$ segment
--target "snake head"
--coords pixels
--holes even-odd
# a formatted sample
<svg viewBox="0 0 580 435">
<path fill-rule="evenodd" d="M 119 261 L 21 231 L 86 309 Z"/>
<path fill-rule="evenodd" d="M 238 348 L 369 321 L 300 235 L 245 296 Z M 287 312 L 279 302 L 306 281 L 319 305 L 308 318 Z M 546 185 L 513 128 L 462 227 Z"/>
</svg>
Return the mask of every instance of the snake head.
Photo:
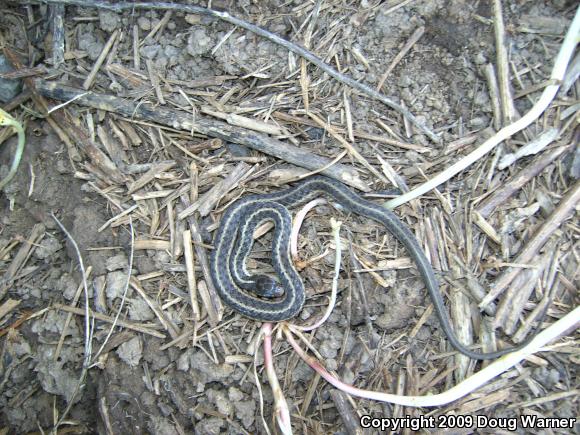
<svg viewBox="0 0 580 435">
<path fill-rule="evenodd" d="M 284 294 L 284 290 L 278 282 L 269 276 L 263 275 L 254 276 L 255 280 L 255 284 L 254 291 L 257 295 L 267 298 L 274 298 L 282 296 Z"/>
</svg>

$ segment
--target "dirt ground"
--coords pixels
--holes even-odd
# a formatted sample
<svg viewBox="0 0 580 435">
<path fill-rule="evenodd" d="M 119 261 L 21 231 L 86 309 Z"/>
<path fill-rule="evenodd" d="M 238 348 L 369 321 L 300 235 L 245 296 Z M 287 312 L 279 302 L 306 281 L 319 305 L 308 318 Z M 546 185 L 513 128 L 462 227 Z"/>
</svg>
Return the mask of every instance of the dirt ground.
<svg viewBox="0 0 580 435">
<path fill-rule="evenodd" d="M 199 224 L 202 240 L 194 246 L 207 251 L 223 210 L 240 195 L 278 190 L 278 175 L 300 175 L 298 167 L 245 146 L 71 102 L 47 118 L 37 100 L 28 95 L 18 104 L 4 103 L 11 115 L 25 123 L 27 143 L 18 174 L 0 195 L 0 306 L 13 307 L 0 314 L 0 434 L 47 433 L 59 422 L 60 433 L 173 434 L 266 433 L 259 407 L 263 400 L 265 422 L 272 431 L 273 400 L 258 341 L 260 325 L 219 304 L 214 325 L 204 298 L 208 284 L 198 249 L 194 249 L 194 275 L 200 303 L 199 320 L 192 310 L 183 239 L 191 218 Z M 438 145 L 404 119 L 398 112 L 346 86 L 272 42 L 219 19 L 201 15 L 148 10 L 108 11 L 66 5 L 64 17 L 64 61 L 55 66 L 51 7 L 8 1 L 0 6 L 1 45 L 9 48 L 27 68 L 42 66 L 29 76 L 82 89 L 104 48 L 108 55 L 87 88 L 94 92 L 223 121 L 216 113 L 241 115 L 283 128 L 279 139 L 331 160 L 345 149 L 328 127 L 355 147 L 382 179 L 349 153 L 340 162 L 362 179 L 377 202 L 393 196 L 392 178 L 400 189 L 416 187 L 476 148 L 506 122 L 496 117 L 485 66 L 497 64 L 491 1 L 251 1 L 211 1 L 211 8 L 222 10 L 306 47 L 342 72 L 374 88 L 394 62 L 381 91 L 403 105 L 443 139 Z M 526 265 L 519 279 L 481 315 L 476 305 L 503 273 L 579 181 L 578 112 L 563 120 L 560 115 L 579 101 L 578 81 L 538 121 L 438 188 L 395 210 L 427 250 L 463 341 L 481 342 L 480 324 L 520 288 L 530 296 L 519 301 L 511 326 L 497 328 L 497 340 L 509 345 L 519 329 L 530 326 L 549 299 L 551 303 L 542 326 L 548 326 L 578 305 L 578 214 L 574 210 Z M 308 335 L 326 367 L 360 388 L 409 395 L 435 394 L 446 390 L 485 365 L 460 356 L 448 345 L 421 279 L 403 248 L 377 223 L 324 203 L 310 213 L 299 235 L 299 256 L 309 264 L 300 272 L 307 289 L 306 305 L 296 322 L 314 320 L 326 305 L 335 257 L 328 216 L 342 219 L 344 248 L 337 305 L 327 323 Z M 578 418 L 578 349 L 574 335 L 562 338 L 558 346 L 528 359 L 467 397 L 437 408 L 410 408 L 357 398 L 339 405 L 336 390 L 312 371 L 281 337 L 274 342 L 274 362 L 290 411 L 294 433 L 355 433 L 345 424 L 346 413 L 379 417 L 466 415 L 510 418 L 524 416 Z M 516 116 L 526 113 L 540 96 L 576 7 L 573 1 L 517 0 L 503 2 L 510 79 Z M 483 200 L 559 146 L 567 149 L 486 217 L 498 240 L 477 226 L 473 214 Z M 51 216 L 56 215 L 78 245 L 88 272 L 88 305 L 102 318 L 92 321 L 90 366 L 80 390 L 76 392 L 87 352 L 82 277 L 74 247 Z M 244 174 L 209 210 L 178 219 L 180 213 L 237 169 Z M 498 162 L 551 127 L 562 131 L 543 151 L 500 169 Z M 17 138 L 0 131 L 0 177 L 7 173 Z M 248 267 L 269 271 L 269 234 L 255 248 Z M 124 295 L 131 254 L 130 215 L 136 238 L 132 268 L 133 282 Z M 580 433 L 579 422 L 571 429 L 516 429 L 520 433 Z M 91 144 L 110 160 L 109 174 L 87 144 Z M 305 105 L 328 125 L 320 127 L 306 115 Z M 108 332 L 120 306 L 123 324 Z M 422 28 L 423 32 L 407 53 L 402 48 Z M 261 393 L 255 385 L 254 353 Z M 499 433 L 498 429 L 479 428 L 478 433 Z M 49 108 L 64 102 L 46 98 Z M 156 174 L 137 187 L 149 170 Z M 450 433 L 474 433 L 472 427 Z"/>
</svg>

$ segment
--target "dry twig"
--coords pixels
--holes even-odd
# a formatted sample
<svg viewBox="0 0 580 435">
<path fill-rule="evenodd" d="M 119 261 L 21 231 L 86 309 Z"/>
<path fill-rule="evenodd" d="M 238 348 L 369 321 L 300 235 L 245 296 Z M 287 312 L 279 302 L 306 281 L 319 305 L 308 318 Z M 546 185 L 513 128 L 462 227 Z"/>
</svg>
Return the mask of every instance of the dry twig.
<svg viewBox="0 0 580 435">
<path fill-rule="evenodd" d="M 177 10 L 189 13 L 213 16 L 250 31 L 282 46 L 312 63 L 338 81 L 351 87 L 381 102 L 397 111 L 427 135 L 435 143 L 440 143 L 440 138 L 427 127 L 420 122 L 406 109 L 389 98 L 365 84 L 358 82 L 349 76 L 341 73 L 330 66 L 309 51 L 289 41 L 262 28 L 230 15 L 226 12 L 217 11 L 197 6 L 158 2 L 143 3 L 139 2 L 122 2 L 110 3 L 99 1 L 75 0 L 42 0 L 47 3 L 60 3 L 116 11 L 142 9 L 171 10 Z"/>
<path fill-rule="evenodd" d="M 407 193 L 387 202 L 386 207 L 391 209 L 403 204 L 437 187 L 468 167 L 485 155 L 501 142 L 520 131 L 529 125 L 543 113 L 556 95 L 563 79 L 569 62 L 577 44 L 577 36 L 580 32 L 580 7 L 579 7 L 566 35 L 554 64 L 551 76 L 554 83 L 546 87 L 537 103 L 522 117 L 515 122 L 503 128 L 496 134 L 487 140 L 475 150 L 423 184 Z"/>
<path fill-rule="evenodd" d="M 533 237 L 527 242 L 525 246 L 519 253 L 517 257 L 514 261 L 515 264 L 526 264 L 534 257 L 553 233 L 574 211 L 577 206 L 580 202 L 580 181 L 578 181 L 569 190 L 553 213 L 549 217 L 535 233 Z M 484 307 L 495 299 L 502 293 L 518 274 L 521 269 L 516 267 L 508 267 L 495 282 L 492 288 L 479 305 L 480 309 Z"/>
<path fill-rule="evenodd" d="M 81 372 L 78 381 L 65 409 L 60 416 L 53 429 L 53 433 L 57 434 L 59 426 L 63 423 L 74 403 L 74 399 L 82 387 L 90 366 L 90 362 L 92 354 L 92 345 L 93 329 L 94 323 L 91 322 L 90 315 L 89 291 L 88 288 L 87 276 L 82 256 L 79 248 L 76 242 L 72 236 L 67 230 L 56 216 L 52 213 L 52 217 L 71 243 L 77 256 L 79 267 L 81 271 L 82 281 L 84 292 L 84 300 L 85 306 L 84 310 L 85 318 L 85 325 L 84 356 Z"/>
<path fill-rule="evenodd" d="M 65 101 L 77 98 L 76 103 L 120 114 L 133 119 L 143 119 L 187 131 L 194 131 L 226 141 L 240 144 L 296 165 L 312 170 L 317 170 L 325 168 L 322 172 L 326 175 L 365 192 L 369 190 L 368 184 L 361 180 L 357 173 L 347 166 L 338 164 L 332 165 L 332 160 L 315 154 L 306 150 L 259 133 L 252 132 L 215 120 L 199 116 L 192 120 L 190 115 L 181 111 L 164 108 L 154 108 L 147 104 L 141 104 L 129 102 L 122 98 L 94 93 L 83 95 L 84 91 L 59 84 L 39 80 L 35 82 L 39 92 L 48 97 Z M 95 150 L 93 158 L 97 162 L 103 161 L 103 167 L 108 169 L 113 165 L 103 153 L 97 154 Z"/>
</svg>

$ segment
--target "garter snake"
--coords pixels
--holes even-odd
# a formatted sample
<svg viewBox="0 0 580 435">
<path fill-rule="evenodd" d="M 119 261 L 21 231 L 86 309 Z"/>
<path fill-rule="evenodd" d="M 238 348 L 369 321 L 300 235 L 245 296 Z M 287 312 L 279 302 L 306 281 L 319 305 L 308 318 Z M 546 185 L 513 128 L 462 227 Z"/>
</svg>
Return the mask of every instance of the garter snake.
<svg viewBox="0 0 580 435">
<path fill-rule="evenodd" d="M 479 353 L 471 350 L 460 342 L 454 332 L 432 267 L 412 233 L 390 210 L 365 199 L 350 190 L 340 182 L 321 176 L 312 176 L 287 189 L 272 193 L 246 196 L 233 203 L 224 213 L 214 240 L 214 247 L 210 260 L 210 273 L 217 291 L 224 302 L 233 309 L 250 318 L 261 321 L 274 322 L 289 319 L 297 315 L 305 301 L 304 285 L 290 258 L 289 249 L 289 240 L 291 228 L 291 218 L 287 207 L 299 205 L 321 194 L 326 194 L 347 210 L 382 223 L 386 228 L 405 248 L 416 265 L 420 275 L 426 286 L 442 328 L 450 343 L 457 351 L 475 359 L 492 359 L 523 347 L 529 340 L 510 348 L 488 353 Z M 254 229 L 265 220 L 275 221 L 272 248 L 272 258 L 274 269 L 284 290 L 283 294 L 277 290 L 273 280 L 264 276 L 254 276 L 248 273 L 244 264 L 253 244 L 252 236 Z"/>
</svg>

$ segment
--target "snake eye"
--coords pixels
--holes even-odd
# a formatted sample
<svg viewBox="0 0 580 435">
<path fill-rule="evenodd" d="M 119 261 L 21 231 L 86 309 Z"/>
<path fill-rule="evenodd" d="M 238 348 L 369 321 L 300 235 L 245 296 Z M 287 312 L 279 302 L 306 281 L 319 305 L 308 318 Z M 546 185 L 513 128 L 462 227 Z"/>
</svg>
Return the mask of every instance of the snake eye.
<svg viewBox="0 0 580 435">
<path fill-rule="evenodd" d="M 280 297 L 284 294 L 284 290 L 279 283 L 270 277 L 264 275 L 260 275 L 255 278 L 255 286 L 254 290 L 256 294 L 263 297 L 270 298 Z"/>
</svg>

